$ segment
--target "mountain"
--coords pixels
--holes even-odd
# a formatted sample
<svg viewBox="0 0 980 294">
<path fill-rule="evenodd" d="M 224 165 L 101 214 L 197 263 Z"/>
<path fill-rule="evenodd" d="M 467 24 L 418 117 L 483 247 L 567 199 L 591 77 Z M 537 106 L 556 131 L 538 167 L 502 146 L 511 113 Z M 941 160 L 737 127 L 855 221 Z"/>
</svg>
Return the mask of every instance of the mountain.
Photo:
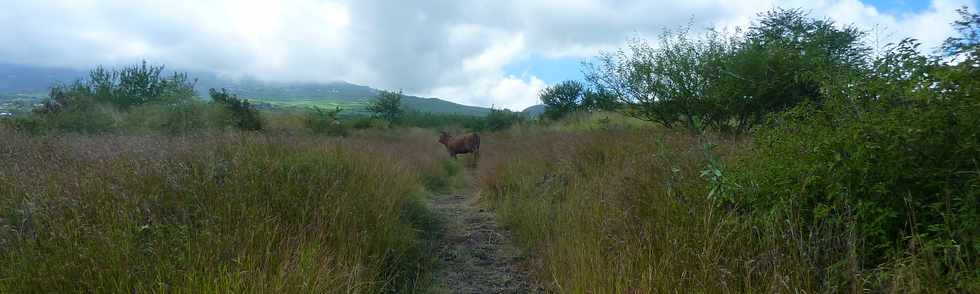
<svg viewBox="0 0 980 294">
<path fill-rule="evenodd" d="M 544 113 L 546 106 L 542 104 L 537 104 L 539 105 L 534 105 L 527 108 L 522 111 L 522 113 L 529 115 L 527 116 L 535 117 L 539 116 Z"/>
<path fill-rule="evenodd" d="M 84 72 L 70 69 L 19 65 L 14 64 L 0 63 L 0 94 L 37 94 L 46 93 L 49 87 L 56 83 L 61 82 L 66 83 L 72 81 L 87 74 Z"/>
<path fill-rule="evenodd" d="M 227 79 L 214 74 L 203 72 L 188 72 L 189 77 L 197 79 L 196 89 L 199 96 L 206 97 L 209 88 L 219 89 L 223 88 L 244 98 L 281 107 L 305 107 L 316 106 L 328 108 L 340 107 L 352 112 L 362 112 L 379 91 L 371 87 L 343 82 L 305 83 L 270 82 L 253 79 Z M 45 96 L 49 87 L 57 82 L 67 83 L 86 76 L 88 72 L 63 68 L 45 67 L 0 63 L 0 105 L 17 97 L 18 101 L 29 98 L 38 100 Z M 424 112 L 441 113 L 450 113 L 479 116 L 489 114 L 489 108 L 463 105 L 440 99 L 404 95 L 402 101 L 406 107 Z"/>
<path fill-rule="evenodd" d="M 197 86 L 199 93 L 206 93 L 211 88 L 223 88 L 242 97 L 281 106 L 297 106 L 302 107 L 315 106 L 332 108 L 337 106 L 357 112 L 361 112 L 380 91 L 371 87 L 342 82 L 316 83 L 291 83 L 258 81 L 253 79 L 234 80 L 222 79 L 206 75 L 201 75 L 205 78 L 199 78 Z M 441 113 L 451 113 L 467 115 L 482 116 L 488 114 L 490 109 L 481 107 L 463 105 L 436 98 L 430 98 L 407 95 L 403 95 L 402 103 L 408 108 L 424 112 Z"/>
</svg>

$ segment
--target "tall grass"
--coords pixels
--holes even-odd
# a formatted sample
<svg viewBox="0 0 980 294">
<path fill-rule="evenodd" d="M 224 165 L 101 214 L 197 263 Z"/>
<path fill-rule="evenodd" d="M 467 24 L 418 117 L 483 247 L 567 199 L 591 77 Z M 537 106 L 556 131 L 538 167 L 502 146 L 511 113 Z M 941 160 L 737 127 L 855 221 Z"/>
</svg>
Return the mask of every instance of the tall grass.
<svg viewBox="0 0 980 294">
<path fill-rule="evenodd" d="M 424 136 L 363 136 L 342 141 L 305 136 L 226 133 L 191 136 L 64 136 L 30 137 L 0 130 L 0 204 L 0 293 L 43 292 L 316 292 L 412 292 L 427 287 L 430 262 L 422 232 L 433 221 L 419 201 L 422 178 L 445 174 L 437 143 Z"/>
<path fill-rule="evenodd" d="M 770 221 L 761 222 L 741 212 L 741 208 L 721 205 L 712 191 L 727 170 L 711 166 L 731 162 L 750 148 L 752 142 L 657 129 L 620 129 L 601 130 L 515 130 L 486 137 L 479 171 L 482 193 L 531 254 L 529 265 L 535 278 L 562 293 L 641 293 L 686 292 L 835 292 L 892 291 L 933 292 L 946 290 L 922 263 L 923 256 L 912 254 L 881 265 L 861 264 L 860 237 L 855 234 L 853 222 L 818 224 L 805 228 L 794 215 L 770 215 Z M 718 144 L 716 148 L 706 149 L 705 143 Z"/>
</svg>

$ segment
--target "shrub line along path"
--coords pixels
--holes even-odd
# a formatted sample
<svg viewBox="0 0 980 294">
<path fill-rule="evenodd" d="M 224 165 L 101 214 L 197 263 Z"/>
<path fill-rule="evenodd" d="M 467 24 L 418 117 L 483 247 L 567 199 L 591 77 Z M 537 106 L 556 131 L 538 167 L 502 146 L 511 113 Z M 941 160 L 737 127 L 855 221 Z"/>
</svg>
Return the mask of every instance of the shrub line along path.
<svg viewBox="0 0 980 294">
<path fill-rule="evenodd" d="M 543 291 L 530 285 L 527 272 L 519 266 L 522 254 L 513 244 L 508 233 L 499 226 L 494 213 L 480 204 L 477 192 L 473 187 L 474 171 L 466 168 L 459 177 L 461 183 L 446 193 L 434 193 L 429 202 L 430 208 L 444 220 L 443 230 L 436 241 L 435 252 L 440 265 L 436 271 L 436 293 L 534 293 Z"/>
</svg>

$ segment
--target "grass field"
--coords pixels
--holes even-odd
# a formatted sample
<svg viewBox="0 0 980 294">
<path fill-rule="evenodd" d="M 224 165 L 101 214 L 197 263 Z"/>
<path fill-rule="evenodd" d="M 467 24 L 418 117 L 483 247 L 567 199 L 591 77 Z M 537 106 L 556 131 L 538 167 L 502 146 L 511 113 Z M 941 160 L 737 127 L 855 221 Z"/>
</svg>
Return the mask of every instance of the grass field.
<svg viewBox="0 0 980 294">
<path fill-rule="evenodd" d="M 427 288 L 431 263 L 424 234 L 433 221 L 419 200 L 426 194 L 423 184 L 446 176 L 445 157 L 434 142 L 416 130 L 339 139 L 271 134 L 214 134 L 178 137 L 117 135 L 29 137 L 3 131 L 0 150 L 0 252 L 0 293 L 46 292 L 246 292 L 253 293 L 288 292 L 411 292 Z"/>
</svg>

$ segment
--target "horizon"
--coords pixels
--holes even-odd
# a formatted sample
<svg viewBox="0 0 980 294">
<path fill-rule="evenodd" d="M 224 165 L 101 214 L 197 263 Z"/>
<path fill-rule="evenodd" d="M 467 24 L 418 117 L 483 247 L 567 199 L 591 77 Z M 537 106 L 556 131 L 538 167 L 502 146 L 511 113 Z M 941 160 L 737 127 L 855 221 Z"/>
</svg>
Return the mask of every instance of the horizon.
<svg viewBox="0 0 980 294">
<path fill-rule="evenodd" d="M 690 24 L 693 29 L 746 27 L 756 14 L 777 7 L 803 9 L 815 17 L 828 18 L 840 25 L 853 25 L 878 38 L 877 46 L 909 37 L 920 39 L 924 51 L 932 50 L 951 34 L 956 7 L 967 6 L 975 12 L 977 1 L 957 0 L 907 1 L 856 0 L 727 2 L 723 1 L 680 1 L 656 5 L 637 0 L 610 4 L 596 1 L 474 2 L 385 3 L 378 1 L 322 1 L 302 0 L 267 3 L 260 1 L 163 2 L 155 1 L 49 1 L 0 4 L 1 41 L 17 45 L 0 48 L 0 62 L 24 65 L 68 68 L 85 71 L 97 65 L 116 67 L 145 60 L 150 63 L 166 65 L 169 70 L 271 82 L 302 83 L 342 82 L 379 89 L 401 90 L 407 95 L 440 99 L 464 105 L 522 110 L 539 103 L 537 96 L 541 89 L 566 79 L 582 80 L 581 63 L 604 51 L 620 49 L 631 36 L 652 40 L 661 30 Z"/>
</svg>

